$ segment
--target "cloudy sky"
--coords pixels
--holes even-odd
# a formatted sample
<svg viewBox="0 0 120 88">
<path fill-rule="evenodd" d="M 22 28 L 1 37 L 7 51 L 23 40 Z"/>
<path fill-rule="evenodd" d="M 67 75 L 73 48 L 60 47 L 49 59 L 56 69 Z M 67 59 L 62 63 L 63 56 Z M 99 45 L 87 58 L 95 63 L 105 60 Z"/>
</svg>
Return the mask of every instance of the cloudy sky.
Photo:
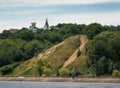
<svg viewBox="0 0 120 88">
<path fill-rule="evenodd" d="M 37 27 L 41 28 L 42 27 L 44 26 L 45 20 L 47 17 L 50 25 L 55 25 L 59 23 L 71 23 L 86 24 L 93 23 L 95 22 L 100 23 L 103 25 L 120 25 L 120 0 L 0 0 L 0 32 L 5 29 L 16 28 L 29 27 L 32 20 L 37 22 Z"/>
</svg>

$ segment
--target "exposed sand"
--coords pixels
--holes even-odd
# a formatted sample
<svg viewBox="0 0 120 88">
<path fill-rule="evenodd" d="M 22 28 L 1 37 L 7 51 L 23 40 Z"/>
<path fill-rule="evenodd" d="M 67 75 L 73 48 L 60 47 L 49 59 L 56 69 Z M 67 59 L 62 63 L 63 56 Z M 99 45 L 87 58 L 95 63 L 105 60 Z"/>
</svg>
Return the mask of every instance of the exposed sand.
<svg viewBox="0 0 120 88">
<path fill-rule="evenodd" d="M 70 78 L 66 77 L 68 78 L 64 77 L 0 77 L 0 81 L 26 81 L 41 82 L 82 82 L 97 83 L 120 83 L 120 78 L 113 78 L 111 77 L 105 78 L 99 77 L 101 78 L 83 78 L 77 77 L 79 78 L 73 78 L 75 79 L 68 77 Z"/>
</svg>

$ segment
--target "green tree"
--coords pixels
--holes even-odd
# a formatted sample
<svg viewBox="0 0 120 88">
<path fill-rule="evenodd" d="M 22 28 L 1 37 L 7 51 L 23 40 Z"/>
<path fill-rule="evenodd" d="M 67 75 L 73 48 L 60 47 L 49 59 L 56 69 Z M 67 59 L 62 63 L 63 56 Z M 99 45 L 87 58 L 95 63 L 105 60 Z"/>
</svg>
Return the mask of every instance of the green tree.
<svg viewBox="0 0 120 88">
<path fill-rule="evenodd" d="M 38 71 L 40 76 L 42 76 L 44 73 L 46 76 L 50 76 L 52 73 L 52 68 L 51 70 L 52 66 L 49 60 L 45 59 L 40 59 L 38 62 Z"/>
<path fill-rule="evenodd" d="M 87 27 L 86 34 L 87 35 L 89 39 L 91 39 L 96 35 L 103 31 L 102 26 L 100 24 L 96 23 L 91 23 L 93 24 L 89 24 Z"/>
<path fill-rule="evenodd" d="M 31 33 L 33 32 L 25 28 L 24 28 L 18 32 L 18 34 L 19 38 L 20 38 L 26 41 L 29 41 L 36 38 L 33 37 L 35 36 L 34 33 Z"/>
<path fill-rule="evenodd" d="M 10 38 L 8 39 L 13 38 L 13 33 L 12 33 L 8 30 L 4 30 L 2 34 L 2 37 L 3 39 Z"/>
<path fill-rule="evenodd" d="M 38 62 L 38 71 L 40 76 L 42 76 L 43 70 L 42 68 L 43 64 L 42 60 L 40 59 Z"/>
<path fill-rule="evenodd" d="M 107 59 L 104 55 L 103 57 L 100 58 L 98 62 L 98 69 L 97 67 L 98 71 L 98 75 L 103 75 L 107 73 L 108 72 L 109 72 L 108 66 L 109 67 Z"/>
<path fill-rule="evenodd" d="M 60 35 L 56 33 L 51 33 L 50 32 L 49 39 L 52 43 L 61 42 L 62 40 Z"/>
<path fill-rule="evenodd" d="M 80 75 L 81 74 L 80 71 L 81 69 L 75 64 L 71 66 L 73 67 L 69 68 L 71 69 L 71 75 L 74 79 L 74 77 Z"/>
<path fill-rule="evenodd" d="M 95 75 L 99 74 L 97 75 L 111 74 L 111 72 L 113 68 L 114 66 L 114 68 L 119 70 L 119 59 L 120 55 L 119 57 L 120 53 L 119 54 L 120 50 L 119 52 L 120 48 L 119 50 L 120 43 L 119 45 L 120 37 L 120 36 L 117 35 L 120 35 L 120 32 L 104 32 L 94 37 L 93 40 L 90 40 L 87 45 L 86 48 L 86 53 L 88 56 L 89 65 L 91 66 L 88 66 L 92 68 L 92 71 L 90 72 L 98 73 Z"/>
</svg>

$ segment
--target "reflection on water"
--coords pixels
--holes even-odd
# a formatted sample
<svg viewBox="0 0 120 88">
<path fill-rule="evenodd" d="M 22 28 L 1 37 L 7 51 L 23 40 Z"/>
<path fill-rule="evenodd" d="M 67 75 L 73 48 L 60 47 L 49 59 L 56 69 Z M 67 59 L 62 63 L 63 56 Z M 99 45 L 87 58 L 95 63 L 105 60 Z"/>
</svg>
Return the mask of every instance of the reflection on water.
<svg viewBox="0 0 120 88">
<path fill-rule="evenodd" d="M 108 83 L 77 83 L 67 82 L 69 83 L 65 82 L 66 83 L 62 82 L 0 82 L 0 88 L 120 88 L 120 84 Z"/>
</svg>

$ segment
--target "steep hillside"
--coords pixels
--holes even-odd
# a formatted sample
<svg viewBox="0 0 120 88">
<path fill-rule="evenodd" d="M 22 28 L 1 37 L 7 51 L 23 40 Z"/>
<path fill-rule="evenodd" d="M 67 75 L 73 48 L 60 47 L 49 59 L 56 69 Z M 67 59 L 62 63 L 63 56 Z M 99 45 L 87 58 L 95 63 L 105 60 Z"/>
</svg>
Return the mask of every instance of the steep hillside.
<svg viewBox="0 0 120 88">
<path fill-rule="evenodd" d="M 75 50 L 75 51 L 70 57 L 67 61 L 66 60 L 63 66 L 64 67 L 68 66 L 69 64 L 76 60 L 77 56 L 77 53 L 80 49 L 80 52 L 83 51 L 88 40 L 86 36 L 85 35 L 81 35 L 80 40 L 81 43 L 79 48 Z"/>
<path fill-rule="evenodd" d="M 18 76 L 22 75 L 27 76 L 38 76 L 39 74 L 37 66 L 38 66 L 38 61 L 41 59 L 49 59 L 51 62 L 53 66 L 55 64 L 57 68 L 59 68 L 63 66 L 66 60 L 68 60 L 71 55 L 77 50 L 80 45 L 80 37 L 79 35 L 77 36 L 72 36 L 66 39 L 62 42 L 61 43 L 56 45 L 45 51 L 39 54 L 31 59 L 24 62 L 22 64 L 15 68 L 13 72 L 8 75 L 11 75 Z"/>
</svg>

